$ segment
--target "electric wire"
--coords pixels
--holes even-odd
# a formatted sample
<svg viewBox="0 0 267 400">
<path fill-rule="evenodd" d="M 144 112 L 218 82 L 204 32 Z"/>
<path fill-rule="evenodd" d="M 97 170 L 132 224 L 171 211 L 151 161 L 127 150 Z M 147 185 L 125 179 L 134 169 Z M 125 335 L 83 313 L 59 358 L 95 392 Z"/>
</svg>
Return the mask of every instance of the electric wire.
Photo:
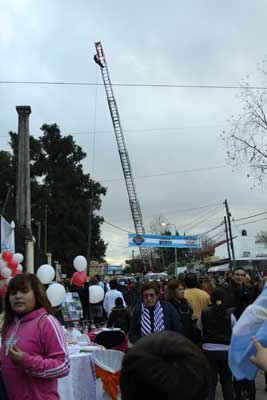
<svg viewBox="0 0 267 400">
<path fill-rule="evenodd" d="M 236 226 L 242 226 L 246 225 L 251 224 L 265 220 L 267 220 L 267 218 L 262 218 L 254 221 L 243 223 Z"/>
<path fill-rule="evenodd" d="M 150 133 L 164 134 L 165 136 L 167 131 L 170 134 L 176 134 L 176 132 L 171 132 L 174 131 L 190 129 L 213 129 L 217 127 L 222 127 L 226 125 L 222 123 L 221 124 L 207 125 L 190 126 L 186 126 L 170 128 L 164 128 L 166 127 L 158 128 L 136 129 L 124 129 L 125 134 L 126 133 L 141 133 L 143 134 L 145 132 Z M 97 135 L 101 134 L 102 135 L 111 134 L 114 132 L 111 130 L 100 130 L 92 131 L 94 130 L 84 131 L 73 131 L 66 129 L 65 128 L 64 132 L 60 132 L 64 135 L 92 135 L 97 134 Z M 7 134 L 5 135 L 0 135 L 0 138 L 5 138 L 10 136 Z M 40 134 L 36 135 L 32 134 L 31 136 L 36 137 L 40 136 L 38 135 Z M 40 129 L 38 128 L 36 129 L 31 129 L 32 131 L 36 131 Z"/>
<path fill-rule="evenodd" d="M 222 205 L 218 206 L 214 208 L 216 209 L 210 210 L 207 212 L 203 213 L 203 215 L 199 216 L 200 221 L 196 220 L 195 222 L 185 225 L 184 224 L 181 228 L 183 231 L 184 229 L 187 230 L 191 229 L 196 226 L 200 225 L 204 222 L 205 222 L 222 210 Z M 212 211 L 212 215 L 208 215 L 211 213 Z M 205 217 L 203 216 L 205 215 Z M 204 220 L 203 218 L 204 217 Z"/>
<path fill-rule="evenodd" d="M 175 174 L 188 173 L 204 171 L 219 169 L 225 168 L 228 166 L 226 165 L 217 165 L 219 166 L 206 167 L 194 169 L 185 170 L 181 170 L 170 172 L 162 172 L 162 173 L 146 175 L 136 176 L 135 179 L 144 179 L 163 176 L 177 175 Z M 119 182 L 124 181 L 124 178 L 103 179 L 100 178 L 98 178 L 98 180 L 104 183 L 113 182 Z"/>
<path fill-rule="evenodd" d="M 232 222 L 237 222 L 239 221 L 248 219 L 256 217 L 262 215 L 267 214 L 267 211 L 265 211 L 263 212 L 249 216 L 237 219 L 232 219 Z"/>
<path fill-rule="evenodd" d="M 199 85 L 181 84 L 153 84 L 131 83 L 113 83 L 112 86 L 123 87 L 142 87 L 165 88 L 170 88 L 207 89 L 229 89 L 238 90 L 242 89 L 247 90 L 267 90 L 267 87 L 263 86 L 253 86 L 231 85 L 203 85 L 197 84 Z M 5 80 L 1 80 L 0 84 L 29 85 L 47 85 L 51 86 L 55 85 L 64 86 L 104 86 L 104 83 L 90 82 L 81 82 L 75 81 L 77 82 L 65 81 L 23 81 Z"/>
<path fill-rule="evenodd" d="M 206 235 L 211 232 L 217 229 L 223 225 L 224 223 L 224 221 L 223 221 L 217 225 L 209 230 L 205 232 L 199 233 L 197 234 L 201 236 Z"/>
</svg>

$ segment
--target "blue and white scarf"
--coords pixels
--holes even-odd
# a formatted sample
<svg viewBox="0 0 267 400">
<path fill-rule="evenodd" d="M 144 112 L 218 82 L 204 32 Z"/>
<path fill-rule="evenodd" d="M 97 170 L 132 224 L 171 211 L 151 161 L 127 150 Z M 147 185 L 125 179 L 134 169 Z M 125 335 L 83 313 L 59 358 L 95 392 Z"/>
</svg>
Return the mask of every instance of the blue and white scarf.
<svg viewBox="0 0 267 400">
<path fill-rule="evenodd" d="M 154 332 L 160 332 L 164 330 L 165 330 L 164 318 L 162 305 L 161 304 L 158 300 L 154 308 Z M 144 336 L 151 334 L 151 326 L 150 313 L 148 308 L 142 303 L 141 318 L 141 335 Z"/>
</svg>

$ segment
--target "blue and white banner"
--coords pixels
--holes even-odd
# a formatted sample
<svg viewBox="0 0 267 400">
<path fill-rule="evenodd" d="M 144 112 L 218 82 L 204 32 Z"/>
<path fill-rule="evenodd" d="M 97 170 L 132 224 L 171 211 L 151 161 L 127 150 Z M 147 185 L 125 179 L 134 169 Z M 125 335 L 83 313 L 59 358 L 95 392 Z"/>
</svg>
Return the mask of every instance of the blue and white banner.
<svg viewBox="0 0 267 400">
<path fill-rule="evenodd" d="M 160 235 L 146 234 L 142 235 L 132 234 L 128 234 L 128 243 L 130 248 L 135 246 L 139 247 L 154 248 L 200 248 L 201 246 L 200 236 L 180 236 Z"/>
<path fill-rule="evenodd" d="M 15 228 L 15 225 L 13 221 L 12 221 L 10 225 L 5 219 L 5 218 L 1 216 L 1 253 L 5 250 L 9 250 L 13 253 L 15 253 L 15 236 L 14 232 Z"/>
</svg>

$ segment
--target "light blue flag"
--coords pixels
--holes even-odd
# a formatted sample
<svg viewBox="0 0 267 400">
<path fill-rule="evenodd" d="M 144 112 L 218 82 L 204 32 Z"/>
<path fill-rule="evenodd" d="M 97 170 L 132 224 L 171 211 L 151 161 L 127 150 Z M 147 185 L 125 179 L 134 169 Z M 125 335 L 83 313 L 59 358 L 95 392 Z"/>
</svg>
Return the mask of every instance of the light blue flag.
<svg viewBox="0 0 267 400">
<path fill-rule="evenodd" d="M 255 365 L 250 362 L 250 357 L 256 353 L 254 346 L 251 339 L 253 335 L 263 346 L 267 347 L 267 283 L 266 283 L 262 292 L 252 305 L 247 307 L 234 327 L 229 351 L 229 365 L 234 377 L 238 380 L 246 379 L 251 380 L 255 379 L 258 369 Z"/>
</svg>

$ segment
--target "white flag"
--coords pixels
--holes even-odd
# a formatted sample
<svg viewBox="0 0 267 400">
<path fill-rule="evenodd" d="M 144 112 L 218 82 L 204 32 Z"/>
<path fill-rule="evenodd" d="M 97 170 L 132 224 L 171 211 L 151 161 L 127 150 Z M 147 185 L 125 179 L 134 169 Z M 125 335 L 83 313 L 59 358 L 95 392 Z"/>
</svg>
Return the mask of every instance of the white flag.
<svg viewBox="0 0 267 400">
<path fill-rule="evenodd" d="M 15 229 L 15 225 L 13 221 L 12 221 L 10 225 L 5 219 L 5 218 L 1 216 L 1 253 L 5 250 L 10 250 L 14 255 L 15 251 L 15 237 L 14 233 Z"/>
</svg>

